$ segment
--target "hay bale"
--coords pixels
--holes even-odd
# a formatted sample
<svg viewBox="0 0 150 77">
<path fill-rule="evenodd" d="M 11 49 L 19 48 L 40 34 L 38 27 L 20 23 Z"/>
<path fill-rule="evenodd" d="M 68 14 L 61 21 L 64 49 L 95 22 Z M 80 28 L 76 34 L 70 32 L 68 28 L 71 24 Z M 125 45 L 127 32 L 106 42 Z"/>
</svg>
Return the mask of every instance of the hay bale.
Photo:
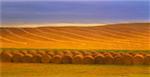
<svg viewBox="0 0 150 77">
<path fill-rule="evenodd" d="M 119 55 L 119 53 L 115 52 L 110 52 L 110 54 L 114 57 Z"/>
<path fill-rule="evenodd" d="M 141 52 L 138 54 L 145 56 L 147 55 L 147 53 Z"/>
<path fill-rule="evenodd" d="M 85 56 L 91 55 L 92 57 L 92 54 L 91 53 L 87 51 L 88 52 L 84 51 L 86 52 L 82 53 L 84 57 Z"/>
<path fill-rule="evenodd" d="M 64 53 L 60 51 L 54 51 L 54 54 L 57 55 L 62 55 L 63 57 Z"/>
<path fill-rule="evenodd" d="M 24 54 L 24 57 L 22 58 L 22 62 L 27 63 L 32 63 L 33 61 L 33 55 L 28 53 Z"/>
<path fill-rule="evenodd" d="M 0 61 L 3 62 L 12 62 L 12 58 L 13 56 L 10 52 L 4 51 L 3 50 L 0 56 Z"/>
<path fill-rule="evenodd" d="M 130 54 L 131 56 L 135 56 L 136 54 L 132 52 L 129 52 L 131 53 L 127 53 Z"/>
<path fill-rule="evenodd" d="M 149 65 L 150 65 L 150 54 L 146 54 L 148 55 L 145 55 L 144 60 L 144 64 Z"/>
<path fill-rule="evenodd" d="M 52 57 L 52 63 L 58 64 L 62 63 L 62 56 L 60 55 L 56 55 Z"/>
<path fill-rule="evenodd" d="M 90 53 L 87 51 L 82 51 L 84 50 L 80 51 L 82 50 L 78 51 L 83 55 L 85 56 L 85 55 Z"/>
<path fill-rule="evenodd" d="M 13 54 L 12 62 L 13 61 L 14 62 L 22 62 L 22 58 L 24 57 L 24 54 L 17 52 Z"/>
<path fill-rule="evenodd" d="M 52 59 L 52 57 L 50 55 L 46 54 L 44 55 L 42 55 L 41 62 L 44 63 L 50 63 Z"/>
<path fill-rule="evenodd" d="M 83 57 L 84 59 L 83 55 L 75 55 L 73 58 L 72 63 L 77 64 L 82 64 L 83 62 Z"/>
<path fill-rule="evenodd" d="M 122 54 L 123 64 L 128 65 L 134 64 L 133 63 L 133 56 L 127 53 L 123 53 L 125 54 Z"/>
<path fill-rule="evenodd" d="M 62 61 L 63 64 L 71 64 L 72 62 L 73 57 L 72 56 L 71 54 L 67 54 L 63 56 Z"/>
<path fill-rule="evenodd" d="M 114 64 L 123 64 L 123 56 L 119 54 L 118 54 L 114 56 Z"/>
<path fill-rule="evenodd" d="M 55 55 L 54 52 L 50 51 L 46 53 L 52 57 Z"/>
<path fill-rule="evenodd" d="M 38 50 L 37 53 L 41 55 L 45 55 L 46 54 L 44 50 Z"/>
<path fill-rule="evenodd" d="M 108 55 L 103 55 L 105 56 L 104 59 L 104 63 L 107 64 L 113 64 L 114 60 L 114 57 L 110 54 L 106 54 Z"/>
<path fill-rule="evenodd" d="M 118 53 L 122 56 L 127 53 L 121 52 Z"/>
<path fill-rule="evenodd" d="M 144 56 L 140 54 L 136 54 L 133 59 L 133 64 L 143 64 L 144 62 Z"/>
<path fill-rule="evenodd" d="M 105 56 L 109 55 L 107 56 L 112 56 L 112 54 L 108 52 L 104 52 L 103 55 Z"/>
<path fill-rule="evenodd" d="M 80 55 L 82 55 L 82 53 L 78 51 L 74 51 L 73 53 L 72 51 L 73 56 Z"/>
<path fill-rule="evenodd" d="M 95 51 L 96 52 L 91 52 L 91 55 L 94 57 L 98 56 L 100 53 L 99 53 Z"/>
<path fill-rule="evenodd" d="M 19 52 L 25 55 L 26 54 L 28 54 L 28 51 L 26 50 L 23 50 L 19 51 Z"/>
<path fill-rule="evenodd" d="M 41 63 L 41 61 L 42 55 L 40 54 L 37 54 L 33 55 L 32 59 L 34 63 Z"/>
<path fill-rule="evenodd" d="M 104 64 L 104 60 L 105 56 L 102 54 L 97 54 L 95 57 L 95 63 L 98 64 Z"/>
<path fill-rule="evenodd" d="M 70 51 L 63 51 L 63 55 L 69 55 L 73 56 L 72 52 Z"/>
<path fill-rule="evenodd" d="M 9 52 L 13 55 L 20 53 L 19 54 L 21 53 L 17 50 L 14 50 Z"/>
<path fill-rule="evenodd" d="M 34 55 L 38 54 L 37 53 L 37 51 L 35 50 L 28 50 L 28 53 Z"/>
<path fill-rule="evenodd" d="M 61 51 L 63 52 L 63 54 L 72 53 L 68 50 Z"/>
<path fill-rule="evenodd" d="M 83 62 L 85 64 L 94 64 L 94 57 L 89 55 L 85 56 L 84 55 Z"/>
</svg>

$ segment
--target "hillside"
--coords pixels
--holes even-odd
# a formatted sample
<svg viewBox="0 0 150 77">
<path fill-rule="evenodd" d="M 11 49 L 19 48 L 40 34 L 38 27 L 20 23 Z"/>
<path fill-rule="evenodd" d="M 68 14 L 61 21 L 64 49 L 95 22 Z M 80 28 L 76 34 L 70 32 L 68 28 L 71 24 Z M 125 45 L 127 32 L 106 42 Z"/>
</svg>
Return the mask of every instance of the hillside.
<svg viewBox="0 0 150 77">
<path fill-rule="evenodd" d="M 0 48 L 51 48 L 55 49 L 56 48 L 61 49 L 59 48 L 68 49 L 131 49 L 136 50 L 140 49 L 141 50 L 150 49 L 150 27 L 150 23 L 130 23 L 126 24 L 115 24 L 103 26 L 83 27 L 59 27 L 44 27 L 30 28 L 6 27 L 1 27 L 0 30 L 0 38 L 1 44 Z"/>
</svg>

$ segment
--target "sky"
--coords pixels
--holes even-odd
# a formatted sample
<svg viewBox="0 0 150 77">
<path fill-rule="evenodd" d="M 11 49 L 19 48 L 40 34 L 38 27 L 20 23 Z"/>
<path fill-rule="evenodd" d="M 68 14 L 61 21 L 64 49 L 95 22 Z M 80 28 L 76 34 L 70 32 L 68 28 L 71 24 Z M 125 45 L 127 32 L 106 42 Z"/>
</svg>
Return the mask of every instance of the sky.
<svg viewBox="0 0 150 77">
<path fill-rule="evenodd" d="M 143 1 L 145 0 L 45 0 L 48 1 Z M 5 1 L 44 1 L 42 0 L 2 0 Z M 149 0 L 147 0 L 144 1 L 148 1 Z"/>
<path fill-rule="evenodd" d="M 105 1 L 99 0 L 95 1 L 91 0 L 82 0 L 78 1 L 74 0 L 61 0 L 57 1 L 51 0 L 43 1 L 40 0 L 40 2 L 36 0 L 29 1 L 23 2 L 24 0 L 2 0 L 5 2 L 1 2 L 2 4 L 1 15 L 2 15 L 1 19 L 2 23 L 46 23 L 101 23 L 103 24 L 107 23 L 130 22 L 145 22 L 150 21 L 150 13 L 149 9 L 150 5 L 149 6 L 148 0 L 132 0 L 126 1 L 128 0 L 117 0 Z"/>
</svg>

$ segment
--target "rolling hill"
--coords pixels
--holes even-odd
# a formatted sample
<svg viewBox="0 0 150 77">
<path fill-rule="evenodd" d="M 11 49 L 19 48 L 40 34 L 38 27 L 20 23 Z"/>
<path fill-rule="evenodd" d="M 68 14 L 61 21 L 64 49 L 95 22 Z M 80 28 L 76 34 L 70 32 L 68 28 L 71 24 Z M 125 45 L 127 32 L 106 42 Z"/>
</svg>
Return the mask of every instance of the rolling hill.
<svg viewBox="0 0 150 77">
<path fill-rule="evenodd" d="M 66 49 L 118 49 L 137 50 L 149 50 L 150 48 L 150 23 L 128 23 L 124 24 L 109 24 L 104 26 L 82 27 L 64 26 L 66 27 L 32 27 L 28 27 L 24 28 L 18 27 L 1 27 L 0 30 L 0 44 L 1 42 L 0 48 L 39 48 Z"/>
</svg>

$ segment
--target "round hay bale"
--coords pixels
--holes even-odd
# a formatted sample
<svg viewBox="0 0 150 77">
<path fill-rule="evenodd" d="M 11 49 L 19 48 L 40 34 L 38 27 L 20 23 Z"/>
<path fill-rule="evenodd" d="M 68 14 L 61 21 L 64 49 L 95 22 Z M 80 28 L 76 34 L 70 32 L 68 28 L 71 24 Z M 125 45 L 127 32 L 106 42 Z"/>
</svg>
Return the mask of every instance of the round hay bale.
<svg viewBox="0 0 150 77">
<path fill-rule="evenodd" d="M 23 54 L 18 50 L 14 50 L 9 52 L 13 55 L 18 54 Z"/>
<path fill-rule="evenodd" d="M 50 63 L 52 59 L 52 57 L 50 55 L 46 54 L 44 55 L 42 55 L 41 62 L 44 63 Z"/>
<path fill-rule="evenodd" d="M 93 57 L 89 55 L 85 56 L 84 55 L 83 62 L 85 64 L 93 64 L 94 62 L 94 57 Z"/>
<path fill-rule="evenodd" d="M 63 55 L 69 55 L 73 56 L 74 55 L 70 52 L 72 51 L 63 51 Z"/>
<path fill-rule="evenodd" d="M 118 54 L 114 56 L 114 64 L 120 64 L 118 65 L 123 64 L 123 56 L 119 54 Z"/>
<path fill-rule="evenodd" d="M 95 57 L 95 63 L 98 64 L 104 64 L 104 60 L 105 56 L 102 54 L 97 54 Z"/>
<path fill-rule="evenodd" d="M 72 56 L 71 54 L 66 54 L 68 55 L 64 55 L 62 59 L 62 63 L 65 64 L 71 64 L 72 62 L 73 57 Z"/>
<path fill-rule="evenodd" d="M 134 64 L 133 63 L 133 56 L 127 53 L 123 53 L 125 54 L 122 54 L 123 64 L 128 65 Z"/>
<path fill-rule="evenodd" d="M 131 53 L 127 53 L 130 54 L 131 56 L 135 56 L 136 54 L 132 52 L 129 52 Z"/>
<path fill-rule="evenodd" d="M 83 55 L 75 55 L 73 58 L 72 63 L 75 64 L 82 64 L 83 62 L 83 57 L 84 59 Z"/>
<path fill-rule="evenodd" d="M 19 51 L 19 52 L 25 55 L 26 54 L 28 54 L 28 51 L 26 50 L 23 50 Z"/>
<path fill-rule="evenodd" d="M 24 57 L 24 54 L 17 52 L 13 54 L 12 62 L 13 61 L 14 62 L 22 62 L 22 58 Z"/>
<path fill-rule="evenodd" d="M 53 55 L 51 62 L 57 64 L 63 63 L 62 62 L 62 56 L 60 55 L 55 55 L 54 57 Z"/>
<path fill-rule="evenodd" d="M 121 52 L 118 53 L 122 56 L 127 53 Z"/>
<path fill-rule="evenodd" d="M 112 54 L 108 52 L 104 52 L 103 54 L 104 56 L 109 55 L 107 56 L 112 56 Z"/>
<path fill-rule="evenodd" d="M 0 61 L 3 62 L 12 62 L 12 59 L 13 55 L 9 52 L 5 51 L 1 53 L 0 57 Z"/>
<path fill-rule="evenodd" d="M 138 54 L 145 56 L 147 55 L 147 53 L 141 52 Z"/>
<path fill-rule="evenodd" d="M 137 54 L 134 56 L 133 63 L 136 64 L 143 64 L 144 63 L 144 59 L 143 55 L 139 54 Z"/>
<path fill-rule="evenodd" d="M 146 54 L 148 55 L 145 55 L 144 60 L 144 64 L 149 65 L 150 65 L 150 54 Z"/>
<path fill-rule="evenodd" d="M 34 63 L 41 63 L 41 61 L 42 55 L 40 54 L 37 54 L 33 55 L 32 59 Z"/>
<path fill-rule="evenodd" d="M 27 63 L 32 63 L 33 61 L 33 55 L 31 54 L 26 53 L 26 55 L 25 53 L 23 59 L 22 57 L 22 62 Z"/>
<path fill-rule="evenodd" d="M 96 52 L 92 52 L 91 54 L 94 58 L 95 57 L 100 54 L 101 53 L 99 53 L 95 51 Z"/>
<path fill-rule="evenodd" d="M 38 50 L 37 53 L 41 55 L 45 55 L 46 54 L 44 50 Z"/>
<path fill-rule="evenodd" d="M 46 53 L 52 57 L 55 55 L 54 52 L 51 51 Z"/>
<path fill-rule="evenodd" d="M 104 55 L 105 52 L 97 52 Z"/>
<path fill-rule="evenodd" d="M 28 53 L 34 55 L 38 54 L 37 53 L 37 51 L 35 50 L 28 50 Z"/>
<path fill-rule="evenodd" d="M 60 51 L 54 51 L 54 54 L 57 55 L 64 55 L 64 53 Z"/>
<path fill-rule="evenodd" d="M 80 50 L 79 52 L 83 55 L 87 54 L 88 52 L 89 51 Z"/>
<path fill-rule="evenodd" d="M 91 55 L 92 57 L 92 54 L 91 53 L 87 51 L 88 52 L 84 51 L 86 52 L 82 53 L 84 57 L 85 56 Z"/>
<path fill-rule="evenodd" d="M 78 51 L 74 51 L 72 52 L 73 56 L 80 55 L 82 55 L 82 53 Z"/>
<path fill-rule="evenodd" d="M 114 57 L 119 55 L 119 53 L 115 52 L 110 52 L 110 54 Z"/>
<path fill-rule="evenodd" d="M 72 52 L 68 50 L 64 50 L 63 52 L 62 50 L 63 54 L 71 53 Z"/>
<path fill-rule="evenodd" d="M 104 63 L 107 64 L 113 64 L 114 60 L 114 57 L 110 54 L 106 54 L 108 55 L 103 55 L 105 56 L 104 59 Z"/>
</svg>

